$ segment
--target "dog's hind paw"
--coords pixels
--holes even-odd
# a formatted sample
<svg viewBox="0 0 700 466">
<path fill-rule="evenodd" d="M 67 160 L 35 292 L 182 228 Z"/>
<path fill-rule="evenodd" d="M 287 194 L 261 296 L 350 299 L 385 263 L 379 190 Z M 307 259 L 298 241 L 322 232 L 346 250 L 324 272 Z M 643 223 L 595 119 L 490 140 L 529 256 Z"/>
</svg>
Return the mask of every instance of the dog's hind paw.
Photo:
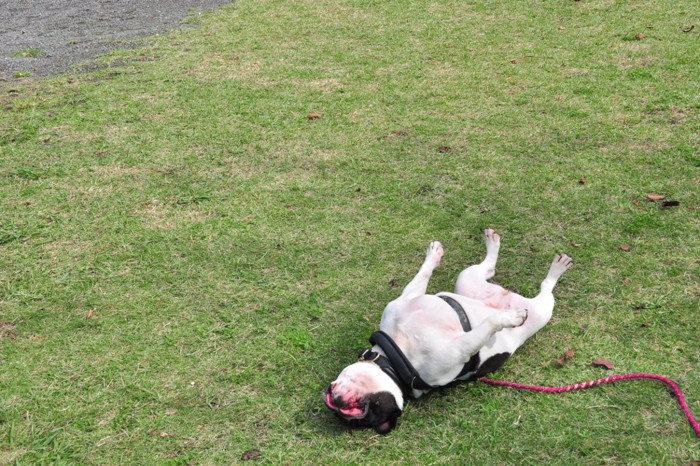
<svg viewBox="0 0 700 466">
<path fill-rule="evenodd" d="M 549 275 L 553 278 L 557 279 L 568 269 L 573 266 L 573 261 L 571 257 L 566 254 L 558 253 L 560 254 L 556 254 L 550 267 Z"/>
</svg>

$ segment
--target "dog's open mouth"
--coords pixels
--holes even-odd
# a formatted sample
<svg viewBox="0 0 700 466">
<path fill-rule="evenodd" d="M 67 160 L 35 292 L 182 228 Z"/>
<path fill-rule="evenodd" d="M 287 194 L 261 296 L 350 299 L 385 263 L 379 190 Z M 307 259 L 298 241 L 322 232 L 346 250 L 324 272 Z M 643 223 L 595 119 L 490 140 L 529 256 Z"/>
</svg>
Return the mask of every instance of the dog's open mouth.
<svg viewBox="0 0 700 466">
<path fill-rule="evenodd" d="M 336 405 L 333 400 L 330 390 L 326 390 L 324 399 L 326 406 L 331 410 L 340 414 L 344 417 L 350 419 L 360 419 L 366 416 L 368 408 L 367 404 L 361 403 L 355 403 L 341 407 Z"/>
</svg>

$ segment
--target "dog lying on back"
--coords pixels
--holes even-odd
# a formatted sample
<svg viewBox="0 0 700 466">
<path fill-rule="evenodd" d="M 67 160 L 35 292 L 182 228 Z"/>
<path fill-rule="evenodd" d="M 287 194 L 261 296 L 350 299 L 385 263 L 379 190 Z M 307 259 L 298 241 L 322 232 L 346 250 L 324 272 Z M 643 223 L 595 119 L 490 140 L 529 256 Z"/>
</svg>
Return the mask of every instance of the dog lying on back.
<svg viewBox="0 0 700 466">
<path fill-rule="evenodd" d="M 324 402 L 329 409 L 355 426 L 375 428 L 379 434 L 388 434 L 396 425 L 407 396 L 418 397 L 432 389 L 478 378 L 501 367 L 510 355 L 550 320 L 554 305 L 553 288 L 564 272 L 573 265 L 571 258 L 563 253 L 556 255 L 540 288 L 540 293 L 533 298 L 526 298 L 487 281 L 494 276 L 500 244 L 500 236 L 488 228 L 485 232 L 486 256 L 483 261 L 462 271 L 457 280 L 455 293 L 444 292 L 433 295 L 426 295 L 428 282 L 434 269 L 439 266 L 444 250 L 440 242 L 434 241 L 429 245 L 425 259 L 417 274 L 398 298 L 387 305 L 382 314 L 379 332 L 375 332 L 370 339 L 373 347 L 361 353 L 359 361 L 346 367 L 324 392 Z"/>
</svg>

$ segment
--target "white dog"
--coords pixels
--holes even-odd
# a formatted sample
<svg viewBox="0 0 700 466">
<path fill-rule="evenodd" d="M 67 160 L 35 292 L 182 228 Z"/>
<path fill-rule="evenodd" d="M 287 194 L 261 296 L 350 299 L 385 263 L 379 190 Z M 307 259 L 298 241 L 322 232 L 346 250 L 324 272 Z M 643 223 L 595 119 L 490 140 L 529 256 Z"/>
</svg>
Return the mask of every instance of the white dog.
<svg viewBox="0 0 700 466">
<path fill-rule="evenodd" d="M 426 294 L 427 285 L 434 269 L 439 266 L 444 250 L 440 242 L 434 241 L 429 245 L 425 260 L 414 279 L 405 287 L 400 297 L 388 304 L 382 315 L 379 332 L 375 332 L 370 339 L 373 347 L 361 353 L 359 361 L 346 367 L 324 393 L 324 400 L 327 407 L 356 426 L 373 427 L 381 434 L 387 434 L 395 427 L 407 396 L 419 397 L 431 389 L 481 377 L 500 368 L 510 355 L 550 320 L 554 305 L 553 289 L 561 275 L 573 264 L 571 258 L 563 253 L 556 255 L 536 297 L 528 299 L 487 281 L 494 276 L 501 237 L 491 229 L 486 229 L 485 236 L 487 253 L 483 262 L 466 269 L 458 276 L 455 293 Z"/>
</svg>

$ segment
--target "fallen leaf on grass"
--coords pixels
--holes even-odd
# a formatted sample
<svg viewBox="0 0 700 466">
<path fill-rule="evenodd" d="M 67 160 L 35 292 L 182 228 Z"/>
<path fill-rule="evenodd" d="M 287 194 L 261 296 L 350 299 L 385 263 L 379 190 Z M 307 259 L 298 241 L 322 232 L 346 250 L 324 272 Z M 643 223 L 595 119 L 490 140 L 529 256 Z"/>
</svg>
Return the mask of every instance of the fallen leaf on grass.
<svg viewBox="0 0 700 466">
<path fill-rule="evenodd" d="M 628 245 L 622 244 L 624 245 L 620 245 L 620 249 L 626 252 L 629 252 L 631 249 L 632 248 Z"/>
<path fill-rule="evenodd" d="M 646 198 L 651 201 L 659 201 L 665 199 L 665 195 L 653 193 L 650 193 L 646 195 Z"/>
<path fill-rule="evenodd" d="M 566 363 L 569 360 L 573 358 L 576 352 L 576 350 L 574 349 L 570 349 L 566 351 L 555 361 L 555 365 L 559 367 L 563 367 Z"/>
<path fill-rule="evenodd" d="M 605 368 L 609 370 L 614 369 L 615 365 L 612 361 L 602 358 L 598 358 L 593 361 L 592 365 L 596 367 L 601 367 Z"/>
<path fill-rule="evenodd" d="M 256 450 L 251 450 L 247 451 L 242 455 L 241 460 L 244 461 L 256 459 L 260 457 L 261 455 L 260 451 Z"/>
<path fill-rule="evenodd" d="M 85 318 L 88 319 L 92 318 L 94 314 L 94 309 L 91 309 L 87 311 Z"/>
<path fill-rule="evenodd" d="M 406 130 L 392 130 L 391 132 L 385 135 L 377 137 L 378 140 L 395 138 L 404 137 L 409 135 L 409 132 Z"/>
<path fill-rule="evenodd" d="M 308 113 L 307 115 L 307 119 L 310 120 L 315 120 L 320 118 L 322 116 L 318 113 Z"/>
<path fill-rule="evenodd" d="M 667 208 L 672 207 L 676 207 L 680 205 L 680 202 L 678 201 L 671 200 L 669 201 L 665 201 L 660 204 L 660 208 L 664 209 Z"/>
<path fill-rule="evenodd" d="M 448 153 L 452 151 L 452 148 L 449 146 L 441 146 L 438 148 L 438 152 L 443 153 Z"/>
</svg>

